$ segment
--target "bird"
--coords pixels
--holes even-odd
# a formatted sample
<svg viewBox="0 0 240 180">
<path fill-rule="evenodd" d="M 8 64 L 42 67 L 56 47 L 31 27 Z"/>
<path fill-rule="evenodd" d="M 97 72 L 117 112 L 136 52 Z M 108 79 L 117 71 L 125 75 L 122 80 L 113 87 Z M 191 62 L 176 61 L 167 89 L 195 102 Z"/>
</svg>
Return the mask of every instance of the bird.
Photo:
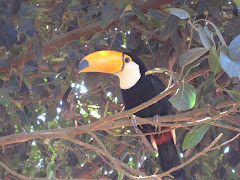
<svg viewBox="0 0 240 180">
<path fill-rule="evenodd" d="M 128 52 L 124 52 L 112 50 L 103 50 L 94 52 L 84 57 L 80 62 L 78 66 L 78 73 L 91 72 L 97 72 L 115 74 L 119 77 L 120 84 L 125 110 L 131 109 L 151 99 L 159 94 L 164 91 L 166 87 L 159 78 L 152 74 L 146 76 L 145 74 L 148 70 L 146 66 L 140 58 L 136 55 L 132 53 Z M 149 143 L 150 143 L 157 149 L 159 156 L 159 162 L 161 169 L 165 172 L 181 164 L 179 156 L 175 145 L 172 131 L 167 131 L 162 133 L 151 135 L 147 135 L 146 137 Z M 171 97 L 167 96 L 155 103 L 133 114 L 139 117 L 144 118 L 163 116 L 172 114 L 176 114 L 171 104 L 168 100 Z M 144 133 L 156 132 L 156 127 L 149 124 L 140 125 L 136 126 Z M 170 173 L 176 179 L 185 179 L 185 173 L 182 168 Z M 160 130 L 170 129 L 169 127 L 165 127 Z"/>
</svg>

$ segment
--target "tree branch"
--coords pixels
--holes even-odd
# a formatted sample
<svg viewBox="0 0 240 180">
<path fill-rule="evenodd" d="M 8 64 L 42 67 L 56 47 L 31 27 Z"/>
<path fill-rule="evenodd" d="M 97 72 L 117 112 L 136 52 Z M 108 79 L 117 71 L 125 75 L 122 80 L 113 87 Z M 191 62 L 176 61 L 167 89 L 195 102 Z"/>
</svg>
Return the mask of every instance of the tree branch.
<svg viewBox="0 0 240 180">
<path fill-rule="evenodd" d="M 28 141 L 28 140 L 40 138 L 40 139 L 51 138 L 67 138 L 72 137 L 75 135 L 83 133 L 88 133 L 90 132 L 90 128 L 93 128 L 92 127 L 91 123 L 90 125 L 86 125 L 80 126 L 75 130 L 73 127 L 67 128 L 44 130 L 33 132 L 24 132 L 0 137 L 0 146 L 22 142 Z M 163 116 L 159 117 L 159 121 L 158 125 L 169 125 L 161 122 L 176 122 L 177 118 L 180 122 L 181 120 L 188 121 L 193 120 L 194 115 L 195 116 L 199 116 L 199 113 L 204 114 L 208 112 L 208 108 L 200 108 L 202 109 L 198 109 L 180 114 L 175 115 Z M 119 113 L 116 113 L 120 116 L 115 119 L 120 119 L 118 120 L 113 122 L 109 122 L 95 129 L 96 130 L 105 130 L 117 128 L 125 126 L 132 126 L 132 122 L 129 118 L 121 119 L 121 115 L 123 112 Z M 141 124 L 146 124 L 146 122 L 155 125 L 156 123 L 152 121 L 151 122 L 152 118 L 145 118 L 135 117 L 138 122 L 139 126 Z M 232 106 L 236 102 L 233 102 L 229 103 L 225 103 L 221 104 L 215 108 L 222 107 L 220 108 Z M 176 124 L 171 124 L 171 126 L 179 126 L 179 124 L 175 123 Z M 194 124 L 192 124 L 188 126 L 192 126 Z M 137 135 L 140 136 L 140 134 Z"/>
</svg>

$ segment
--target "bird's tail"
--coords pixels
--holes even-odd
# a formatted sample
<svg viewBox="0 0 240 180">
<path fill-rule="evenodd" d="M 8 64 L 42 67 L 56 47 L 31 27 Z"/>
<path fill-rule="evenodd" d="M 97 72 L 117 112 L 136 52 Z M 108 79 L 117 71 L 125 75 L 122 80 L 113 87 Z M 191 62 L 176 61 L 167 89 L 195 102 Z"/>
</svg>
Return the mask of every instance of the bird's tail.
<svg viewBox="0 0 240 180">
<path fill-rule="evenodd" d="M 155 139 L 158 150 L 159 156 L 159 162 L 162 169 L 165 172 L 169 170 L 174 167 L 178 166 L 181 164 L 179 156 L 173 140 L 172 135 L 170 131 L 155 135 L 154 134 L 154 139 Z M 185 178 L 185 173 L 183 169 L 181 168 L 171 173 L 172 176 L 174 176 L 174 178 L 180 180 L 184 180 Z"/>
</svg>

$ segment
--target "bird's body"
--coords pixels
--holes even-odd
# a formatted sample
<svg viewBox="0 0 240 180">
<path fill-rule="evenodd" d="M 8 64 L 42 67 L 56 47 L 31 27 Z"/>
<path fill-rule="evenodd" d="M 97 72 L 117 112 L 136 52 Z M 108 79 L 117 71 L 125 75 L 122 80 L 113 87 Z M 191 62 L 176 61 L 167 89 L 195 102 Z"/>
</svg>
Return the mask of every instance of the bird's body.
<svg viewBox="0 0 240 180">
<path fill-rule="evenodd" d="M 166 89 L 166 86 L 162 83 L 160 79 L 153 75 L 144 75 L 147 70 L 146 66 L 144 65 L 138 57 L 128 53 L 132 57 L 134 62 L 140 63 L 139 67 L 140 69 L 141 76 L 135 85 L 128 89 L 122 89 L 123 103 L 124 101 L 125 109 L 127 110 L 131 109 L 151 99 L 159 94 Z M 172 168 L 181 164 L 178 155 L 173 139 L 172 135 L 170 131 L 164 133 L 152 135 L 152 139 L 149 135 L 147 138 L 150 143 L 156 143 L 159 155 L 159 159 L 160 165 L 163 171 L 166 171 Z M 169 101 L 168 102 L 169 96 L 167 96 L 159 101 L 135 113 L 135 115 L 142 118 L 146 118 L 153 117 L 157 115 L 162 116 L 173 114 L 175 113 Z M 144 133 L 150 133 L 156 131 L 156 127 L 148 124 L 139 126 L 140 130 Z M 176 177 L 180 176 L 181 178 L 183 172 L 181 169 L 171 174 Z"/>
<path fill-rule="evenodd" d="M 118 74 L 120 81 L 120 87 L 122 90 L 122 96 L 126 111 L 127 110 L 131 109 L 151 99 L 159 94 L 165 90 L 166 86 L 162 83 L 160 79 L 153 75 L 144 75 L 147 69 L 141 59 L 133 54 L 129 53 L 122 53 L 116 52 L 111 62 L 108 57 L 97 61 L 103 62 L 108 61 L 105 69 L 103 69 L 102 63 L 99 72 L 108 72 L 113 74 L 116 73 Z M 163 133 L 147 136 L 148 141 L 151 143 L 155 143 L 157 147 L 159 155 L 159 162 L 161 167 L 163 171 L 167 171 L 181 164 L 174 142 L 171 131 Z M 136 116 L 143 118 L 147 118 L 157 116 L 155 115 L 162 116 L 174 114 L 174 111 L 169 101 L 168 102 L 169 96 L 167 96 L 159 101 L 135 113 Z M 82 66 L 80 61 L 79 67 L 80 71 L 84 70 L 85 72 L 94 71 L 98 70 L 96 63 L 91 61 L 90 59 L 99 57 L 98 51 L 96 54 L 91 54 L 82 60 Z M 156 131 L 156 127 L 149 124 L 139 126 L 140 130 L 144 133 L 150 133 Z M 180 169 L 171 173 L 176 179 L 184 179 L 184 173 L 183 169 Z M 109 69 L 109 63 L 116 65 L 118 62 L 120 67 L 122 64 L 121 70 L 119 70 L 119 67 L 114 70 L 113 68 Z M 107 52 L 105 51 L 102 53 L 100 50 L 100 55 L 106 56 Z M 114 51 L 110 51 L 112 56 Z"/>
</svg>

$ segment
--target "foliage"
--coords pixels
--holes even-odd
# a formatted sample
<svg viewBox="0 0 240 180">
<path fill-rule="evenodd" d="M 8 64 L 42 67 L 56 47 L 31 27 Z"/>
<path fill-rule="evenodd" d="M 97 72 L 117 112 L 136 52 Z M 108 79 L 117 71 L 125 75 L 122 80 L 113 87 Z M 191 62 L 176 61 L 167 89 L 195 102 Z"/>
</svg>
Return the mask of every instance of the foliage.
<svg viewBox="0 0 240 180">
<path fill-rule="evenodd" d="M 95 73 L 77 74 L 77 63 L 86 55 L 94 51 L 110 49 L 124 51 L 131 51 L 140 57 L 150 69 L 157 68 L 163 69 L 148 71 L 160 77 L 166 85 L 172 77 L 175 83 L 166 93 L 173 93 L 170 101 L 179 113 L 173 119 L 169 116 L 167 121 L 162 121 L 161 125 L 172 123 L 172 126 L 177 128 L 177 146 L 184 163 L 198 153 L 201 153 L 221 132 L 224 136 L 217 142 L 216 146 L 228 141 L 240 132 L 240 120 L 237 110 L 240 94 L 239 80 L 240 76 L 240 37 L 239 0 L 146 0 L 142 1 L 118 0 L 113 1 L 97 0 L 62 0 L 54 1 L 44 0 L 40 1 L 0 0 L 0 7 L 0 168 L 0 179 L 22 179 L 22 175 L 27 177 L 99 179 L 105 177 L 111 179 L 130 179 L 135 175 L 151 175 L 155 173 L 160 174 L 156 153 L 148 151 L 131 124 L 128 113 L 121 113 L 123 108 L 121 92 L 118 86 L 118 78 L 112 75 Z M 201 179 L 240 179 L 240 143 L 239 138 L 209 151 L 186 165 L 184 169 L 188 178 Z M 151 123 L 153 119 L 146 119 Z M 71 84 L 74 89 L 68 88 Z"/>
</svg>

